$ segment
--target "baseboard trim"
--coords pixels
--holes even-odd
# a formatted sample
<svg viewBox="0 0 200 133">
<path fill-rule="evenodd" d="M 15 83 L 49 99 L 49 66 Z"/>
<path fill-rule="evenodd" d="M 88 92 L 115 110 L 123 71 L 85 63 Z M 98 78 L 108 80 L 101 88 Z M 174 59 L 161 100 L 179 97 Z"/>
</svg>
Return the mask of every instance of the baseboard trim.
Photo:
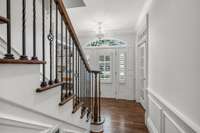
<svg viewBox="0 0 200 133">
<path fill-rule="evenodd" d="M 149 116 L 147 119 L 147 126 L 149 130 L 150 133 L 159 133 L 154 124 L 153 123 L 153 122 L 150 118 Z"/>
<path fill-rule="evenodd" d="M 129 101 L 136 102 L 136 100 L 132 100 L 124 99 L 110 98 L 106 97 L 103 97 L 100 99 L 105 100 L 118 101 Z"/>
</svg>

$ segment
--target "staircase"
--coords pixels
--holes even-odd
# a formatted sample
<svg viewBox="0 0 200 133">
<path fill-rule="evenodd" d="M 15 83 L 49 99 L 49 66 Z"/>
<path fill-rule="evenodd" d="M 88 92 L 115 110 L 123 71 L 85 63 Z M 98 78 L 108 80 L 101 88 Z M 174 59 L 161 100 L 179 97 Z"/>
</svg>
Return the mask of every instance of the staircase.
<svg viewBox="0 0 200 133">
<path fill-rule="evenodd" d="M 0 16 L 0 27 L 6 27 L 6 38 L 0 38 L 0 107 L 0 129 L 2 133 L 15 132 L 26 132 L 35 133 L 33 132 L 55 133 L 59 132 L 64 133 L 85 133 L 90 131 L 93 132 L 101 132 L 102 128 L 103 120 L 101 117 L 100 80 L 100 72 L 95 70 L 91 70 L 76 34 L 67 12 L 66 6 L 62 0 L 43 0 L 39 1 L 35 0 L 21 0 L 21 3 L 16 1 L 4 0 L 7 2 L 0 2 L 0 5 L 4 5 L 6 8 L 6 16 Z M 20 20 L 18 16 L 22 16 L 20 26 L 15 24 Z M 21 9 L 21 12 L 15 11 L 18 8 L 10 8 L 15 6 Z M 19 30 L 15 29 L 21 28 L 21 32 L 15 32 Z M 14 47 L 20 47 L 20 51 Z M 21 39 L 18 38 L 19 34 L 21 35 Z M 37 15 L 41 13 L 41 17 Z M 31 42 L 30 44 L 26 42 Z"/>
</svg>

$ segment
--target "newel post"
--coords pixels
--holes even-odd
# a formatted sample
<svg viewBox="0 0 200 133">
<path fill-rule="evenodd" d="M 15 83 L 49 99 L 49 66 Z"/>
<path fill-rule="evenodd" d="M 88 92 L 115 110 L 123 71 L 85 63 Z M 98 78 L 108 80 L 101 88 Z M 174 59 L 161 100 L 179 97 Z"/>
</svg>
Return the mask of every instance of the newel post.
<svg viewBox="0 0 200 133">
<path fill-rule="evenodd" d="M 93 118 L 91 124 L 91 133 L 103 133 L 103 124 L 105 120 L 101 117 L 101 92 L 100 77 L 100 71 L 92 71 L 93 74 L 94 72 L 94 79 L 92 79 L 94 82 L 94 95 L 91 97 L 94 99 L 93 114 Z"/>
</svg>

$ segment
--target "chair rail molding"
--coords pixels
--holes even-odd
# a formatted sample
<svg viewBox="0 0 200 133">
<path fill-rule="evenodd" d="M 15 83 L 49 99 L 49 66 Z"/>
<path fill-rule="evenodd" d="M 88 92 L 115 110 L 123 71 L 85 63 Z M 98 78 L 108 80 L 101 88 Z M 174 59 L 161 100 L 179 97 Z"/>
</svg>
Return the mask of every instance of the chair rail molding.
<svg viewBox="0 0 200 133">
<path fill-rule="evenodd" d="M 150 131 L 150 133 L 158 133 L 156 132 L 165 133 L 171 133 L 169 132 L 178 133 L 200 133 L 200 127 L 186 116 L 182 114 L 179 110 L 164 99 L 155 92 L 150 88 L 147 89 L 148 101 L 148 105 L 147 114 L 145 119 L 147 120 L 147 125 Z M 155 111 L 158 110 L 160 111 L 160 114 L 153 115 L 149 112 L 154 111 Z M 156 120 L 160 122 L 155 122 L 152 120 Z"/>
</svg>

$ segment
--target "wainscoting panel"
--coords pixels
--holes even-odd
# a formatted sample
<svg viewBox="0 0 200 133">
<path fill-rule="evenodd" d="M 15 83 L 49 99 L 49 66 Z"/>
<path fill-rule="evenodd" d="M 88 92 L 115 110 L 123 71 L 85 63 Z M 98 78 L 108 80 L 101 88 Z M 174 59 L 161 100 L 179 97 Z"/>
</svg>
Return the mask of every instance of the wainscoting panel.
<svg viewBox="0 0 200 133">
<path fill-rule="evenodd" d="M 148 122 L 149 120 L 152 124 L 150 125 L 154 126 L 152 130 L 154 130 L 154 132 L 159 133 L 161 131 L 161 127 L 160 129 L 161 125 L 162 109 L 159 104 L 158 104 L 154 101 L 152 97 L 149 97 L 149 118 Z"/>
<path fill-rule="evenodd" d="M 195 125 L 195 126 L 188 123 L 179 116 L 183 115 L 174 109 L 176 108 L 171 108 L 174 106 L 172 106 L 167 103 L 163 102 L 164 100 L 155 93 L 149 89 L 148 88 L 147 94 L 148 92 L 148 106 L 146 118 L 147 122 L 147 126 L 149 130 L 150 133 L 200 133 L 200 132 L 199 128 Z M 198 128 L 193 128 L 196 127 Z"/>
<path fill-rule="evenodd" d="M 164 124 L 165 122 L 163 129 L 164 127 L 164 133 L 185 133 L 185 131 L 178 125 L 177 124 L 173 119 L 173 118 L 169 116 L 165 111 L 164 113 Z"/>
</svg>

